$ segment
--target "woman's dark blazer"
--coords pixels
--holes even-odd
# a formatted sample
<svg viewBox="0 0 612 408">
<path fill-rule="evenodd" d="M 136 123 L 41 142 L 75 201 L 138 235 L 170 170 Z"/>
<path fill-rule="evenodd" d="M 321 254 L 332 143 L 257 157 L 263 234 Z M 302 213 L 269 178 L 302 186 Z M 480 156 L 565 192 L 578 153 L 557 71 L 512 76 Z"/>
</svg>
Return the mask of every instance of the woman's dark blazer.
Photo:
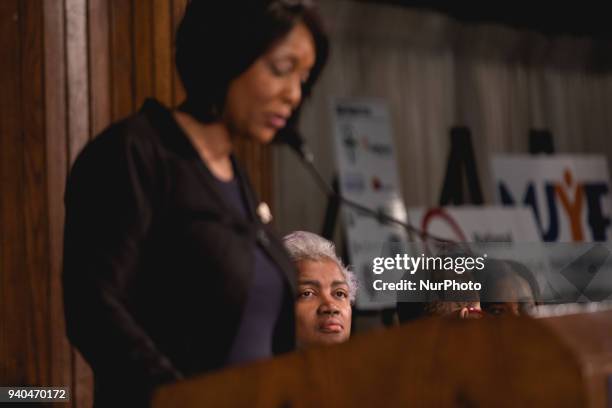
<svg viewBox="0 0 612 408">
<path fill-rule="evenodd" d="M 223 367 L 237 330 L 253 273 L 255 244 L 259 244 L 283 273 L 286 290 L 281 313 L 275 331 L 273 348 L 275 353 L 292 350 L 294 343 L 294 315 L 295 271 L 280 241 L 260 220 L 256 213 L 257 200 L 244 172 L 234 162 L 237 177 L 245 194 L 250 219 L 246 220 L 223 198 L 214 178 L 167 109 L 154 100 L 148 100 L 137 114 L 112 126 L 87 145 L 74 164 L 68 180 L 65 198 L 66 208 L 63 279 L 66 322 L 68 337 L 93 368 L 95 377 L 95 398 L 97 406 L 122 406 L 131 398 L 130 405 L 146 399 L 155 385 Z"/>
</svg>

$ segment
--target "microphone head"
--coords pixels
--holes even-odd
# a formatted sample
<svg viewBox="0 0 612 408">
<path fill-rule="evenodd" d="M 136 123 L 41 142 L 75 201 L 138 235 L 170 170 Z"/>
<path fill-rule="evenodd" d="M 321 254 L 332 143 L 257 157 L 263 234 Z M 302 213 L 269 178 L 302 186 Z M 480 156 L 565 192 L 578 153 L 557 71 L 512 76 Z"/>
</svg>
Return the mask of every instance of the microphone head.
<svg viewBox="0 0 612 408">
<path fill-rule="evenodd" d="M 302 155 L 302 147 L 304 143 L 303 139 L 298 131 L 293 127 L 285 127 L 279 131 L 273 141 L 275 143 L 283 144 L 288 145 L 291 149 Z"/>
<path fill-rule="evenodd" d="M 284 144 L 291 148 L 302 160 L 311 163 L 314 161 L 314 156 L 305 143 L 298 129 L 298 124 L 300 115 L 301 107 L 298 107 L 289 119 L 285 127 L 279 130 L 272 142 L 275 144 Z"/>
<path fill-rule="evenodd" d="M 292 150 L 303 160 L 307 162 L 313 162 L 314 156 L 310 151 L 304 141 L 304 140 L 298 130 L 294 127 L 287 127 L 280 130 L 277 134 L 272 143 L 284 144 L 288 146 Z"/>
</svg>

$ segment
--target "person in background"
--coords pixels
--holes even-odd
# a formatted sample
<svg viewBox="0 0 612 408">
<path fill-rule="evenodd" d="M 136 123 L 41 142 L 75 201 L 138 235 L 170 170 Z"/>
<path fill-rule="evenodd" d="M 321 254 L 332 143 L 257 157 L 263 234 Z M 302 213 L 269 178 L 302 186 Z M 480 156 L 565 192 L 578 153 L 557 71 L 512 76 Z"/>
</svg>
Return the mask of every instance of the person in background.
<svg viewBox="0 0 612 408">
<path fill-rule="evenodd" d="M 296 126 L 298 109 L 320 74 L 326 60 L 328 43 L 313 2 L 306 0 L 190 0 L 176 35 L 176 67 L 186 92 L 186 100 L 175 110 L 149 98 L 137 113 L 109 127 L 85 147 L 74 164 L 67 183 L 63 282 L 67 337 L 94 369 L 94 407 L 149 407 L 153 391 L 159 385 L 229 366 L 272 357 L 295 348 L 294 294 L 296 289 L 295 270 L 280 240 L 267 224 L 258 199 L 232 151 L 237 140 L 247 140 L 263 145 Z"/>
<path fill-rule="evenodd" d="M 396 308 L 399 322 L 403 323 L 420 318 L 435 316 L 468 319 L 478 318 L 482 317 L 479 292 L 475 290 L 466 290 L 456 291 L 440 289 L 433 291 L 416 291 L 406 292 L 398 296 Z M 408 279 L 412 281 L 427 280 L 440 283 L 446 280 L 453 280 L 460 283 L 476 282 L 475 276 L 468 270 L 460 274 L 451 269 L 447 270 L 443 268 L 430 270 L 419 270 L 412 274 L 408 272 L 403 279 Z"/>
<path fill-rule="evenodd" d="M 298 271 L 298 291 L 295 303 L 296 337 L 298 348 L 339 343 L 349 340 L 351 329 L 352 307 L 357 291 L 357 281 L 353 273 L 346 268 L 337 255 L 333 243 L 313 233 L 302 231 L 296 231 L 284 237 L 284 244 Z"/>
<path fill-rule="evenodd" d="M 539 288 L 531 272 L 522 264 L 518 262 L 510 260 L 499 260 L 489 259 L 484 270 L 480 272 L 482 284 L 481 296 L 482 308 L 487 314 L 495 316 L 527 316 L 532 315 L 537 307 L 539 295 Z"/>
</svg>

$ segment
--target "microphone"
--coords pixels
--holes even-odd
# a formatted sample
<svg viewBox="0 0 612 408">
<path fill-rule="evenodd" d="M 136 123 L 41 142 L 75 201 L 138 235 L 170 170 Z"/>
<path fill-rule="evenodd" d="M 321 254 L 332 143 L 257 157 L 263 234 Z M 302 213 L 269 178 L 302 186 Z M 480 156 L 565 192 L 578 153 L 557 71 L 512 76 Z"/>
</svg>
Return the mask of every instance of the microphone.
<svg viewBox="0 0 612 408">
<path fill-rule="evenodd" d="M 342 203 L 374 218 L 381 224 L 395 224 L 404 228 L 407 232 L 411 241 L 414 239 L 413 235 L 416 234 L 422 239 L 431 239 L 445 244 L 454 243 L 453 241 L 431 235 L 415 227 L 408 223 L 391 216 L 380 210 L 377 211 L 346 198 L 340 193 L 332 188 L 319 172 L 314 164 L 314 155 L 308 147 L 298 130 L 293 126 L 281 130 L 275 139 L 275 142 L 286 144 L 292 150 L 296 153 L 319 186 L 329 198 L 334 198 Z"/>
<path fill-rule="evenodd" d="M 275 142 L 285 144 L 289 147 L 304 161 L 311 164 L 314 162 L 314 156 L 313 154 L 305 143 L 301 135 L 295 127 L 291 126 L 285 128 L 280 131 L 275 139 Z"/>
</svg>

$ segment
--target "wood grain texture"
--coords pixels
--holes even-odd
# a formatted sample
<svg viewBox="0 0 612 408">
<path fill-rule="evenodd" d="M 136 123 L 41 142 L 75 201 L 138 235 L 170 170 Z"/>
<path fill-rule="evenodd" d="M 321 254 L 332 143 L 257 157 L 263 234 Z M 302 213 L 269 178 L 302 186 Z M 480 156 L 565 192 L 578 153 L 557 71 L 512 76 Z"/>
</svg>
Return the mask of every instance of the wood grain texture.
<svg viewBox="0 0 612 408">
<path fill-rule="evenodd" d="M 21 161 L 23 149 L 23 142 L 21 124 L 21 96 L 20 87 L 21 55 L 20 14 L 18 0 L 0 1 L 0 61 L 2 61 L 2 74 L 0 78 L 0 153 L 0 244 L 0 318 L 3 328 L 0 332 L 0 380 L 7 384 L 30 384 L 28 362 L 29 337 L 27 336 L 28 324 L 27 320 L 22 318 L 21 313 L 27 312 L 23 299 L 27 292 L 27 280 L 20 275 L 24 268 L 23 201 L 23 167 Z"/>
<path fill-rule="evenodd" d="M 146 98 L 154 95 L 154 74 L 155 66 L 153 52 L 153 33 L 154 29 L 153 10 L 153 4 L 151 0 L 133 0 L 133 14 L 132 25 L 134 88 L 134 109 L 138 109 L 142 104 Z"/>
<path fill-rule="evenodd" d="M 23 335 L 28 336 L 22 347 L 30 347 L 26 350 L 22 350 L 26 363 L 28 380 L 34 384 L 50 384 L 50 344 L 48 336 L 52 324 L 49 313 L 49 278 L 47 238 L 48 232 L 46 185 L 45 173 L 46 169 L 44 111 L 44 100 L 43 7 L 42 0 L 33 0 L 26 2 L 20 2 L 21 54 L 21 110 L 22 148 L 21 157 L 17 157 L 23 167 L 23 220 L 24 258 L 23 270 L 14 272 L 22 274 L 25 296 L 20 298 L 22 310 L 21 318 L 26 321 L 27 329 Z"/>
<path fill-rule="evenodd" d="M 377 330 L 357 336 L 348 342 L 328 347 L 317 347 L 286 354 L 276 358 L 193 378 L 160 388 L 153 402 L 153 408 L 193 408 L 207 406 L 242 407 L 314 406 L 356 406 L 405 407 L 414 405 L 432 407 L 545 406 L 587 406 L 591 392 L 589 388 L 590 366 L 580 359 L 586 347 L 579 344 L 568 346 L 562 336 L 550 330 L 542 320 L 525 318 L 507 319 L 458 320 L 440 319 L 424 319 L 387 330 Z M 593 356 L 608 357 L 612 351 L 611 343 L 607 342 Z M 600 323 L 609 333 L 610 324 Z M 600 336 L 600 342 L 610 336 Z"/>
<path fill-rule="evenodd" d="M 109 35 L 109 2 L 106 0 L 89 0 L 88 5 L 88 31 L 89 41 L 88 45 L 89 63 L 90 70 L 89 75 L 90 93 L 90 135 L 92 137 L 98 134 L 110 124 L 111 116 L 110 60 Z"/>
<path fill-rule="evenodd" d="M 88 11 L 87 0 L 66 0 L 66 44 L 67 66 L 67 102 L 68 124 L 68 161 L 72 164 L 90 137 L 90 102 L 89 83 L 88 38 L 87 17 Z M 92 393 L 93 376 L 90 369 L 79 353 L 73 350 L 72 362 L 73 366 L 72 391 L 73 404 L 78 407 L 90 406 L 93 400 Z"/>
<path fill-rule="evenodd" d="M 62 2 L 54 2 L 44 1 L 44 8 L 45 108 L 45 124 L 46 160 L 48 232 L 47 236 L 49 256 L 49 316 L 53 323 L 49 333 L 49 338 L 51 354 L 50 359 L 51 370 L 50 385 L 71 385 L 72 373 L 71 369 L 72 361 L 71 349 L 65 334 L 65 327 L 61 281 L 63 228 L 64 216 L 63 195 L 68 164 L 67 155 L 66 88 L 64 26 L 64 6 Z"/>
<path fill-rule="evenodd" d="M 109 0 L 110 16 L 110 46 L 111 80 L 110 84 L 111 90 L 111 119 L 114 121 L 124 118 L 132 113 L 134 106 L 133 70 L 132 41 L 132 2 L 124 0 Z"/>
<path fill-rule="evenodd" d="M 174 40 L 176 35 L 176 31 L 183 16 L 187 2 L 187 0 L 170 0 L 172 7 L 173 35 L 173 42 L 172 40 L 173 50 L 172 55 L 174 55 Z M 172 89 L 174 106 L 176 106 L 185 100 L 185 92 L 179 77 L 176 69 L 176 65 L 174 63 L 172 64 L 173 70 L 172 84 Z"/>
<path fill-rule="evenodd" d="M 262 148 L 262 154 L 260 161 L 261 171 L 263 175 L 260 194 L 263 201 L 267 203 L 273 215 L 275 212 L 274 203 L 273 176 L 274 168 L 272 146 L 266 146 Z"/>
<path fill-rule="evenodd" d="M 172 106 L 173 67 L 174 65 L 173 52 L 173 27 L 171 1 L 165 0 L 153 0 L 153 23 L 151 27 L 153 31 L 154 77 L 154 96 L 166 106 Z"/>
<path fill-rule="evenodd" d="M 249 176 L 255 190 L 260 200 L 266 202 L 269 206 L 273 203 L 272 178 L 273 167 L 271 155 L 270 146 L 263 146 L 255 143 L 249 140 L 236 140 L 234 148 L 234 152 L 238 160 L 245 168 Z"/>
<path fill-rule="evenodd" d="M 87 45 L 87 0 L 66 0 L 66 45 L 67 67 L 67 97 L 68 131 L 69 138 L 68 142 L 70 163 L 72 163 L 78 154 L 89 139 L 89 70 Z"/>
</svg>

